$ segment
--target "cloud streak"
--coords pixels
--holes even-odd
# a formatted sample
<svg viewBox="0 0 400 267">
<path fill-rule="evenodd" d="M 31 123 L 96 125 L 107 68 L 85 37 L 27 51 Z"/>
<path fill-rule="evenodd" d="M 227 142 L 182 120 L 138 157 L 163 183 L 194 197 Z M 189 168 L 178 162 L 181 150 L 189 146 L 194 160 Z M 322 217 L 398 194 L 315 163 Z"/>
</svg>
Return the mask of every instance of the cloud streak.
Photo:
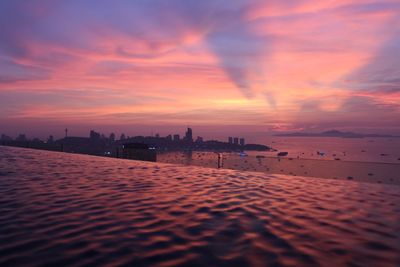
<svg viewBox="0 0 400 267">
<path fill-rule="evenodd" d="M 222 123 L 242 125 L 249 121 L 255 125 L 276 123 L 278 128 L 291 125 L 335 125 L 368 124 L 368 110 L 375 110 L 379 115 L 369 122 L 370 126 L 390 125 L 399 118 L 400 89 L 400 42 L 399 38 L 400 8 L 398 1 L 372 1 L 363 2 L 348 0 L 315 2 L 310 0 L 288 1 L 271 0 L 267 1 L 252 0 L 216 1 L 181 0 L 95 1 L 17 1 L 6 0 L 0 2 L 0 93 L 2 100 L 0 119 L 5 120 L 20 108 L 19 119 L 31 117 L 32 125 L 39 116 L 43 120 L 59 115 L 64 121 L 74 121 L 88 113 L 96 115 L 106 123 L 125 120 L 115 115 L 111 120 L 108 114 L 145 114 L 133 118 L 142 124 L 152 116 L 160 116 L 160 121 L 186 124 L 188 120 L 202 124 L 209 119 L 213 110 Z"/>
</svg>

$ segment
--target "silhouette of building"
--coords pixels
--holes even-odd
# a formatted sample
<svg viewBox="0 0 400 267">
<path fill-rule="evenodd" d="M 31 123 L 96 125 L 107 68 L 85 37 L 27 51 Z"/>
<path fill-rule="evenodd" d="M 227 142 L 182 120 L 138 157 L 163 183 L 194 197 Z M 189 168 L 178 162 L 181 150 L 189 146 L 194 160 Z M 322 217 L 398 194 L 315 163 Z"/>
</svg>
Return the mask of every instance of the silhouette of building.
<svg viewBox="0 0 400 267">
<path fill-rule="evenodd" d="M 140 143 L 127 143 L 129 144 L 124 144 L 122 147 L 122 157 L 128 159 L 140 160 L 145 161 L 149 161 L 156 162 L 156 157 L 157 159 L 155 148 L 146 144 Z"/>
<path fill-rule="evenodd" d="M 68 136 L 68 130 L 69 129 L 65 128 L 65 138 L 69 137 Z"/>
<path fill-rule="evenodd" d="M 125 135 L 123 132 L 120 137 L 120 140 L 123 141 L 126 139 Z"/>
<path fill-rule="evenodd" d="M 26 135 L 24 134 L 19 134 L 19 135 L 16 139 L 16 141 L 27 141 Z"/>
<path fill-rule="evenodd" d="M 198 136 L 196 140 L 196 143 L 203 143 L 203 138 L 199 136 Z"/>
<path fill-rule="evenodd" d="M 157 138 L 160 138 L 160 135 L 158 133 L 154 136 Z"/>
<path fill-rule="evenodd" d="M 167 142 L 168 141 L 172 141 L 172 135 L 171 134 L 167 136 L 166 137 Z"/>
<path fill-rule="evenodd" d="M 245 144 L 245 139 L 244 138 L 240 138 L 239 140 L 239 144 L 242 146 L 246 145 Z"/>
<path fill-rule="evenodd" d="M 229 137 L 228 139 L 228 143 L 231 144 L 233 144 L 233 137 Z"/>
<path fill-rule="evenodd" d="M 180 138 L 179 134 L 174 134 L 173 138 L 173 142 L 174 141 L 176 142 L 180 140 Z"/>
<path fill-rule="evenodd" d="M 93 130 L 91 130 L 90 133 L 90 139 L 93 140 L 99 140 L 101 135 Z"/>
<path fill-rule="evenodd" d="M 109 137 L 109 140 L 112 142 L 116 141 L 115 140 L 115 134 L 113 133 L 111 133 Z"/>
<path fill-rule="evenodd" d="M 236 146 L 237 145 L 239 144 L 239 140 L 236 136 L 233 140 L 233 142 Z"/>
<path fill-rule="evenodd" d="M 50 144 L 54 142 L 54 138 L 53 135 L 50 135 L 47 140 L 47 143 L 51 143 Z"/>
<path fill-rule="evenodd" d="M 4 141 L 12 141 L 12 138 L 11 137 L 4 134 L 1 135 L 1 140 Z"/>
<path fill-rule="evenodd" d="M 185 134 L 185 140 L 191 142 L 193 142 L 193 135 L 192 130 L 191 128 L 187 128 L 187 130 Z"/>
</svg>

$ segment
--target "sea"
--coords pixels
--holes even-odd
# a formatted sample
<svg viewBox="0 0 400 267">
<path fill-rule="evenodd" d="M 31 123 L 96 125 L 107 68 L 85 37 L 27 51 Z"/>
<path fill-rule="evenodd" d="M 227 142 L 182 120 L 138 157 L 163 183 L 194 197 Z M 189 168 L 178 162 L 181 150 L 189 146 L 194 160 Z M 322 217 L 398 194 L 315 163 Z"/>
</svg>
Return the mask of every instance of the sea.
<svg viewBox="0 0 400 267">
<path fill-rule="evenodd" d="M 259 143 L 272 147 L 273 151 L 245 151 L 245 153 L 235 152 L 219 152 L 193 151 L 165 152 L 157 154 L 157 161 L 176 164 L 200 166 L 212 168 L 220 168 L 261 172 L 272 174 L 282 174 L 294 176 L 299 176 L 325 178 L 377 183 L 394 184 L 400 185 L 400 138 L 342 138 L 320 137 L 270 137 L 258 142 Z M 278 152 L 287 152 L 286 156 L 278 157 Z"/>
<path fill-rule="evenodd" d="M 267 145 L 279 151 L 289 152 L 288 156 L 298 158 L 332 160 L 336 158 L 346 161 L 377 162 L 394 163 L 400 163 L 400 138 L 395 137 L 385 138 L 350 138 L 328 137 L 286 137 L 270 136 L 272 137 L 259 138 L 255 140 L 261 144 Z M 276 155 L 275 151 L 270 153 L 264 153 L 267 155 Z"/>
</svg>

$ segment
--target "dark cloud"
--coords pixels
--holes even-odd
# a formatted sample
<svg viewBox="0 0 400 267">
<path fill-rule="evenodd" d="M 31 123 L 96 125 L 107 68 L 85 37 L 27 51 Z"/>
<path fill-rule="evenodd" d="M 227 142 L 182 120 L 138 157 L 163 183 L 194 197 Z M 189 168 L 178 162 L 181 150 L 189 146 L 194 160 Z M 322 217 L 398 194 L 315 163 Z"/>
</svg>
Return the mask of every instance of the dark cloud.
<svg viewBox="0 0 400 267">
<path fill-rule="evenodd" d="M 35 80 L 43 80 L 49 78 L 49 71 L 45 69 L 38 67 L 27 65 L 19 64 L 10 60 L 0 59 L 0 83 L 11 83 L 20 81 Z"/>
<path fill-rule="evenodd" d="M 242 0 L 236 1 L 215 1 L 175 0 L 167 1 L 155 0 L 149 1 L 140 0 L 136 1 L 120 1 L 116 2 L 102 1 L 39 1 L 35 2 L 17 1 L 3 1 L 0 5 L 0 52 L 11 58 L 28 59 L 42 66 L 63 61 L 74 60 L 73 56 L 66 54 L 58 54 L 51 49 L 75 51 L 81 53 L 116 54 L 120 56 L 141 59 L 150 59 L 162 56 L 185 43 L 185 37 L 195 32 L 206 35 L 206 41 L 217 57 L 221 66 L 230 80 L 247 98 L 252 96 L 251 86 L 254 82 L 250 75 L 260 70 L 260 56 L 268 45 L 268 40 L 251 32 L 249 27 L 243 19 L 243 15 L 250 2 Z M 120 40 L 118 46 L 111 49 L 103 44 L 108 39 L 115 39 Z M 32 43 L 48 53 L 53 53 L 52 57 L 44 55 L 36 55 L 37 51 L 32 51 Z"/>
<path fill-rule="evenodd" d="M 380 2 L 361 5 L 351 5 L 341 8 L 346 10 L 350 8 L 350 12 L 355 14 L 360 13 L 367 14 L 371 13 L 374 14 L 387 13 L 392 15 L 392 16 L 385 25 L 386 27 L 382 30 L 388 38 L 383 44 L 369 59 L 366 64 L 353 71 L 338 81 L 334 85 L 358 91 L 369 92 L 379 94 L 391 94 L 400 92 L 400 56 L 400 27 L 397 26 L 400 25 L 400 2 L 392 2 L 384 1 Z"/>
<path fill-rule="evenodd" d="M 269 40 L 265 37 L 256 36 L 244 25 L 236 22 L 230 24 L 228 29 L 223 29 L 211 32 L 207 37 L 207 41 L 218 58 L 222 67 L 231 81 L 239 88 L 246 97 L 251 98 L 253 95 L 251 88 L 254 81 L 250 76 L 260 74 L 262 70 L 262 61 L 263 55 L 268 48 L 268 44 Z"/>
<path fill-rule="evenodd" d="M 400 55 L 400 38 L 397 36 L 384 45 L 384 47 L 365 65 L 351 73 L 341 81 L 343 85 L 356 90 L 378 91 L 380 93 L 389 93 L 400 92 L 400 57 L 396 55 Z"/>
<path fill-rule="evenodd" d="M 265 97 L 271 108 L 276 109 L 277 107 L 276 99 L 274 93 L 270 91 L 265 91 L 264 93 Z"/>
<path fill-rule="evenodd" d="M 384 12 L 399 12 L 400 10 L 400 4 L 399 2 L 391 1 L 386 1 L 381 1 L 366 3 L 353 3 L 345 5 L 340 6 L 333 9 L 336 13 L 344 15 L 354 16 L 363 15 L 378 14 Z"/>
</svg>

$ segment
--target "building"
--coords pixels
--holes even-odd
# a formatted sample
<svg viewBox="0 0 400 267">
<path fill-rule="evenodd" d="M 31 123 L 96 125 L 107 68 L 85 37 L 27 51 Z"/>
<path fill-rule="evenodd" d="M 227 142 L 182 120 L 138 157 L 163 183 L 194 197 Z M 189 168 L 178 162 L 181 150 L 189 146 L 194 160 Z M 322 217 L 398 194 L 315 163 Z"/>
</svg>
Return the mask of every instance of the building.
<svg viewBox="0 0 400 267">
<path fill-rule="evenodd" d="M 229 137 L 228 140 L 229 144 L 233 144 L 233 137 Z"/>
<path fill-rule="evenodd" d="M 233 140 L 233 142 L 236 146 L 237 145 L 239 144 L 239 140 L 236 136 Z"/>
<path fill-rule="evenodd" d="M 93 130 L 91 130 L 90 133 L 90 139 L 93 140 L 99 140 L 100 138 L 100 133 L 96 132 Z"/>
<path fill-rule="evenodd" d="M 192 130 L 191 128 L 187 128 L 187 130 L 185 134 L 185 140 L 189 142 L 193 142 L 193 135 Z"/>
<path fill-rule="evenodd" d="M 109 140 L 112 142 L 116 141 L 115 140 L 115 134 L 113 133 L 111 133 L 109 137 Z"/>
<path fill-rule="evenodd" d="M 11 137 L 4 134 L 2 134 L 0 139 L 3 141 L 12 141 L 12 138 Z"/>
<path fill-rule="evenodd" d="M 172 141 L 172 135 L 169 135 L 165 137 L 167 141 Z"/>
<path fill-rule="evenodd" d="M 54 138 L 53 135 L 50 135 L 47 140 L 47 143 L 53 143 L 54 142 Z"/>
<path fill-rule="evenodd" d="M 26 135 L 24 134 L 19 134 L 19 136 L 14 140 L 19 141 L 23 141 L 23 142 L 27 141 Z"/>
<path fill-rule="evenodd" d="M 246 145 L 245 144 L 245 139 L 244 138 L 240 138 L 239 140 L 239 144 L 242 146 Z"/>
<path fill-rule="evenodd" d="M 156 151 L 154 147 L 146 144 L 140 143 L 127 143 L 122 146 L 122 158 L 129 159 L 147 161 L 156 162 Z"/>
<path fill-rule="evenodd" d="M 178 134 L 174 134 L 173 137 L 173 141 L 177 142 L 178 141 L 180 140 L 180 135 Z"/>
<path fill-rule="evenodd" d="M 199 136 L 198 136 L 196 140 L 196 143 L 203 143 L 203 138 Z"/>
</svg>

